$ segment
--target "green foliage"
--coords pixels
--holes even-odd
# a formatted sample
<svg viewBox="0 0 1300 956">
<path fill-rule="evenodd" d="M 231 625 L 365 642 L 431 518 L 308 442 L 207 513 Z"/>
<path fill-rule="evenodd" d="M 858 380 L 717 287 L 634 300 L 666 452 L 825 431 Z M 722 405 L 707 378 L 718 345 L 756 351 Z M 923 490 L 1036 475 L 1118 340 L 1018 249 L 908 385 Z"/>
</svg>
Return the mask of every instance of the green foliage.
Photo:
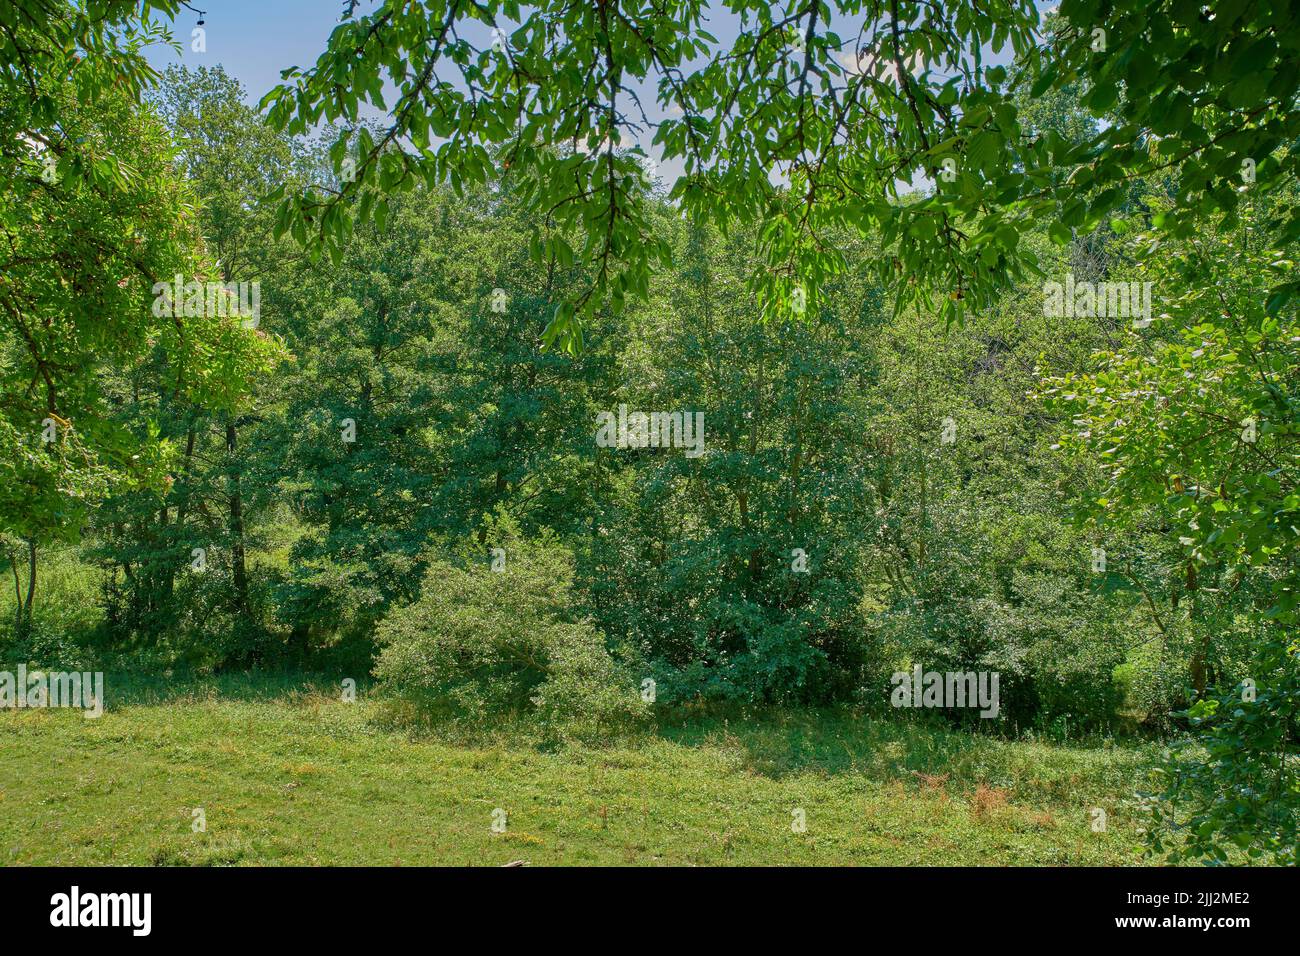
<svg viewBox="0 0 1300 956">
<path fill-rule="evenodd" d="M 1300 836 L 1300 779 L 1296 766 L 1296 743 L 1300 735 L 1300 650 L 1292 639 L 1276 636 L 1258 647 L 1251 671 L 1256 676 L 1216 696 L 1200 700 L 1187 712 L 1199 738 L 1179 744 L 1161 772 L 1162 787 L 1151 801 L 1152 847 L 1157 852 L 1167 852 L 1174 861 L 1228 862 L 1231 847 L 1246 851 L 1247 855 L 1277 865 L 1296 865 Z"/>
<path fill-rule="evenodd" d="M 694 230 L 682 237 L 682 271 L 658 283 L 652 304 L 640 314 L 619 359 L 624 385 L 607 395 L 605 408 L 676 410 L 702 416 L 704 436 L 699 458 L 681 449 L 605 449 L 598 452 L 598 477 L 606 485 L 593 525 L 583 579 L 592 612 L 608 633 L 625 634 L 654 672 L 663 700 L 680 701 L 697 695 L 729 700 L 812 701 L 846 697 L 858 690 L 867 656 L 856 599 L 859 540 L 868 526 L 862 448 L 854 433 L 855 385 L 865 373 L 859 283 L 842 289 L 815 324 L 756 322 L 761 306 L 743 287 L 748 234 L 724 238 L 710 231 Z"/>
<path fill-rule="evenodd" d="M 156 114 L 139 99 L 154 74 L 138 52 L 158 31 L 134 27 L 130 15 L 177 9 L 172 3 L 66 5 L 24 2 L 3 11 L 3 44 L 16 48 L 21 68 L 6 63 L 0 78 L 0 163 L 0 227 L 6 247 L 0 267 L 0 528 L 25 540 L 33 568 L 39 548 L 53 539 L 78 540 L 108 496 L 134 497 L 168 524 L 166 503 L 180 458 L 169 411 L 176 406 L 234 412 L 274 353 L 274 345 L 225 313 L 159 308 L 159 290 L 178 276 L 206 280 L 212 269 L 192 206 L 193 193 L 174 167 L 175 144 Z M 20 627 L 31 626 L 37 577 L 32 574 L 20 602 Z"/>
<path fill-rule="evenodd" d="M 179 338 L 182 348 L 153 348 L 137 359 L 89 368 L 114 425 L 128 435 L 146 436 L 161 445 L 166 473 L 153 482 L 114 486 L 91 515 L 93 542 L 88 554 L 105 570 L 105 625 L 110 642 L 129 643 L 171 662 L 203 667 L 228 660 L 250 661 L 265 658 L 267 642 L 254 612 L 257 595 L 245 566 L 246 524 L 268 500 L 257 484 L 245 491 L 240 480 L 251 459 L 239 433 L 259 418 L 251 395 L 263 375 L 284 355 L 278 341 L 261 327 L 261 316 L 156 315 L 155 288 L 150 288 L 146 305 L 151 322 Z M 193 261 L 175 265 L 182 278 L 221 283 L 258 280 L 270 228 L 255 204 L 271 175 L 283 175 L 289 145 L 270 134 L 244 101 L 241 87 L 219 70 L 172 70 L 152 97 L 176 144 L 157 149 L 159 163 L 186 176 L 184 189 L 172 181 L 163 214 L 178 216 L 193 247 Z M 210 556 L 215 576 L 203 580 L 191 573 L 195 548 Z M 157 137 L 164 138 L 151 106 L 137 109 Z M 147 235 L 159 231 L 152 219 L 138 225 Z M 160 281 L 170 285 L 174 274 L 167 272 Z M 142 334 L 158 335 L 145 323 Z"/>
<path fill-rule="evenodd" d="M 25 589 L 30 556 L 27 544 L 3 535 L 0 539 L 0 579 L 6 586 L 0 588 L 0 661 L 7 670 L 16 662 L 25 662 L 31 666 L 87 669 L 98 656 L 94 648 L 85 645 L 85 638 L 101 624 L 102 612 L 99 602 L 101 580 L 95 570 L 78 560 L 77 549 L 67 546 L 39 550 L 39 599 L 25 610 Z"/>
<path fill-rule="evenodd" d="M 632 678 L 615 665 L 606 648 L 603 635 L 573 610 L 571 555 L 550 538 L 528 542 L 505 531 L 488 539 L 499 552 L 500 570 L 495 570 L 484 555 L 471 563 L 431 562 L 419 600 L 393 611 L 376 631 L 381 650 L 374 672 L 382 687 L 425 708 L 441 706 L 472 720 L 496 713 L 533 711 L 544 724 L 559 731 L 591 735 L 613 732 L 634 722 L 645 710 Z"/>
<path fill-rule="evenodd" d="M 136 101 L 157 75 L 142 53 L 150 42 L 170 39 L 164 26 L 151 20 L 154 12 L 171 19 L 180 11 L 180 0 L 96 0 L 74 3 L 67 0 L 10 0 L 0 12 L 0 101 L 25 100 L 37 125 L 54 124 L 62 111 L 61 95 L 69 92 L 73 100 L 93 107 L 102 97 L 123 94 Z M 84 157 L 70 156 L 69 163 L 75 167 Z"/>
<path fill-rule="evenodd" d="M 385 690 L 419 715 L 534 722 L 550 734 L 601 735 L 643 716 L 635 685 L 652 676 L 660 700 L 687 707 L 847 701 L 882 709 L 894 668 L 999 672 L 1004 732 L 1069 737 L 1128 725 L 1194 738 L 1168 766 L 1152 837 L 1177 859 L 1292 858 L 1296 831 L 1296 658 L 1287 640 L 1298 598 L 1296 202 L 1300 30 L 1290 4 L 1067 0 L 1040 24 L 1035 3 L 888 2 L 598 4 L 384 0 L 362 17 L 351 2 L 314 68 L 286 70 L 262 117 L 223 70 L 171 70 L 158 90 L 141 49 L 166 31 L 143 23 L 174 2 L 18 0 L 0 11 L 0 568 L 14 583 L 6 651 L 35 661 L 111 656 L 123 666 L 209 670 L 287 660 L 375 668 Z M 1150 329 L 1104 316 L 1047 315 L 1037 280 L 1048 274 L 1152 283 L 1158 316 Z M 154 284 L 177 276 L 265 283 L 266 323 L 255 330 L 221 316 L 157 315 Z M 704 415 L 698 450 L 596 447 L 596 415 L 621 407 Z M 79 602 L 75 613 L 36 600 L 37 580 Z M 651 153 L 682 174 L 664 187 L 641 166 Z M 704 29 L 714 12 L 728 18 L 728 44 Z M 85 539 L 81 564 L 49 541 Z M 1228 706 L 1248 679 L 1261 696 Z"/>
<path fill-rule="evenodd" d="M 2 175 L 12 185 L 0 203 L 0 225 L 9 237 L 3 262 L 1 335 L 5 358 L 0 386 L 6 436 L 0 509 L 7 528 L 25 537 L 76 536 L 92 505 L 110 487 L 142 482 L 159 485 L 171 451 L 153 423 L 138 420 L 132 428 L 114 419 L 112 388 L 105 383 L 106 370 L 128 370 L 154 359 L 162 371 L 160 387 L 196 399 L 229 403 L 257 361 L 256 352 L 230 320 L 154 315 L 155 283 L 196 268 L 197 235 L 185 205 L 185 189 L 169 167 L 169 140 L 157 119 L 120 96 L 105 95 L 92 109 L 77 103 L 65 91 L 58 133 L 33 126 L 35 119 L 20 102 L 7 103 L 4 130 L 35 130 L 5 153 Z M 74 149 L 83 155 L 110 154 L 131 168 L 80 178 L 54 171 L 49 182 L 45 158 Z"/>
<path fill-rule="evenodd" d="M 1287 690 L 1295 679 L 1295 656 L 1282 652 L 1282 631 L 1296 620 L 1297 479 L 1295 390 L 1300 372 L 1295 305 L 1269 291 L 1293 272 L 1292 252 L 1259 243 L 1255 224 L 1291 200 L 1277 195 L 1246 211 L 1242 226 L 1179 240 L 1141 229 L 1126 240 L 1138 261 L 1137 273 L 1157 282 L 1164 310 L 1151 332 L 1131 330 L 1118 346 L 1096 357 L 1094 368 L 1050 382 L 1047 404 L 1071 416 L 1074 429 L 1061 440 L 1065 449 L 1095 461 L 1098 467 L 1084 510 L 1104 535 L 1122 541 L 1156 527 L 1164 543 L 1160 574 L 1145 576 L 1170 602 L 1162 613 L 1140 575 L 1130 575 L 1143 591 L 1168 650 L 1185 640 L 1187 699 L 1202 758 L 1174 760 L 1166 798 L 1180 803 L 1160 818 L 1164 827 L 1183 827 L 1183 813 L 1191 814 L 1192 835 L 1173 841 L 1179 854 L 1223 859 L 1224 842 L 1274 854 L 1294 830 L 1297 732 Z M 1217 708 L 1215 699 L 1231 697 L 1240 679 L 1260 680 L 1263 674 L 1272 685 L 1264 703 Z M 1153 219 L 1162 216 L 1167 206 L 1157 196 L 1149 202 Z M 1257 643 L 1241 646 L 1242 631 Z"/>
<path fill-rule="evenodd" d="M 902 304 L 933 303 L 949 320 L 989 306 L 1010 283 L 1036 273 L 1036 256 L 1019 242 L 1034 224 L 1091 231 L 1124 201 L 1128 179 L 1183 164 L 1178 211 L 1237 213 L 1237 186 L 1249 176 L 1267 185 L 1295 172 L 1295 158 L 1273 152 L 1300 130 L 1293 104 L 1299 82 L 1297 13 L 1287 5 L 1245 2 L 1211 17 L 1181 0 L 1063 3 L 1044 31 L 1028 0 L 978 7 L 965 2 L 771 3 L 766 0 L 735 0 L 727 5 L 736 37 L 728 47 L 708 32 L 706 0 L 677 0 L 669 5 L 484 2 L 386 0 L 369 16 L 345 15 L 314 67 L 289 69 L 263 102 L 275 127 L 301 134 L 322 121 L 355 120 L 364 104 L 390 112 L 391 124 L 357 143 L 356 180 L 334 195 L 310 189 L 283 197 L 279 225 L 318 252 L 345 242 L 354 216 L 363 221 L 386 206 L 363 198 L 374 186 L 386 192 L 449 182 L 456 188 L 486 184 L 502 171 L 534 206 L 582 235 L 577 247 L 537 232 L 531 246 L 539 262 L 556 252 L 589 265 L 590 281 L 557 308 L 547 338 L 576 351 L 587 312 L 648 293 L 651 268 L 667 258 L 668 248 L 648 231 L 644 195 L 634 187 L 643 143 L 619 151 L 625 133 L 644 138 L 685 171 L 669 193 L 694 224 L 763 224 L 752 274 L 768 315 L 790 315 L 793 289 L 802 287 L 811 300 L 847 266 L 841 252 L 820 239 L 826 231 L 850 225 L 880 237 L 891 252 L 874 263 Z M 1079 91 L 1084 108 L 1110 120 L 1079 141 L 1018 115 L 1026 86 L 1031 95 Z M 899 185 L 921 174 L 936 188 L 913 202 L 898 203 Z M 1300 213 L 1272 223 L 1283 237 L 1300 236 Z M 662 118 L 648 116 L 637 89 L 652 86 Z M 1194 216 L 1172 215 L 1168 225 L 1182 236 L 1194 234 Z M 330 157 L 341 170 L 349 143 L 340 135 Z"/>
</svg>

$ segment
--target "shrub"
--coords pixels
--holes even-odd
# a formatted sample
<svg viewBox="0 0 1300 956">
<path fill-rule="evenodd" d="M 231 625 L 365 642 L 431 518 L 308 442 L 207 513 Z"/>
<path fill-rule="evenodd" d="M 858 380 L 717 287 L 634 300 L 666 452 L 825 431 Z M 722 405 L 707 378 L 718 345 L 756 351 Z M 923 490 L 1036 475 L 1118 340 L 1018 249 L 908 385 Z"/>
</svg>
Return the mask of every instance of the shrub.
<svg viewBox="0 0 1300 956">
<path fill-rule="evenodd" d="M 935 671 L 993 670 L 1000 675 L 1001 727 L 1012 731 L 1036 728 L 1062 737 L 1112 728 L 1123 696 L 1114 672 L 1124 659 L 1123 629 L 1115 619 L 1118 612 L 1104 597 L 1083 590 L 1070 578 L 1051 574 L 1014 572 L 1006 596 L 997 583 L 955 562 L 946 563 L 931 576 L 927 599 L 902 602 L 875 617 L 871 623 L 886 650 L 888 661 L 904 670 L 915 662 Z M 983 728 L 978 717 L 970 710 L 945 712 L 950 719 Z"/>
<path fill-rule="evenodd" d="M 11 538 L 0 542 L 0 670 L 23 662 L 54 668 L 87 668 L 97 656 L 89 644 L 102 615 L 94 602 L 99 586 L 99 575 L 94 567 L 82 562 L 75 547 L 47 546 L 40 551 L 39 576 L 32 617 L 24 621 L 18 613 L 18 603 L 12 577 L 14 570 L 10 562 L 18 560 L 22 587 L 26 587 L 26 555 Z"/>
<path fill-rule="evenodd" d="M 1020 709 L 1040 726 L 1066 738 L 1079 731 L 1112 730 L 1122 701 L 1122 686 L 1115 676 L 1116 668 L 1123 663 L 1125 652 L 1124 633 L 1117 603 L 1078 587 L 1072 579 L 1056 575 L 1016 573 L 1011 587 L 1013 603 L 1006 609 L 1002 628 L 1014 635 L 1024 654 L 1019 661 L 1025 694 L 1032 705 Z"/>
<path fill-rule="evenodd" d="M 1300 735 L 1300 643 L 1279 627 L 1257 649 L 1251 667 L 1253 686 L 1239 685 L 1198 701 L 1187 712 L 1195 737 L 1175 743 L 1157 775 L 1163 785 L 1147 805 L 1152 819 L 1148 839 L 1155 854 L 1167 854 L 1171 863 L 1229 863 L 1234 849 L 1255 860 L 1278 865 L 1295 865 L 1300 844 L 1300 766 L 1295 755 Z"/>
<path fill-rule="evenodd" d="M 446 714 L 472 719 L 506 711 L 533 713 L 548 727 L 584 736 L 633 722 L 646 711 L 631 678 L 622 672 L 607 650 L 601 632 L 572 613 L 572 554 L 548 538 L 531 544 L 515 538 L 498 542 L 505 554 L 496 571 L 490 553 L 456 562 L 432 561 L 418 600 L 391 613 L 377 631 L 380 653 L 374 672 L 382 688 L 428 715 Z"/>
</svg>

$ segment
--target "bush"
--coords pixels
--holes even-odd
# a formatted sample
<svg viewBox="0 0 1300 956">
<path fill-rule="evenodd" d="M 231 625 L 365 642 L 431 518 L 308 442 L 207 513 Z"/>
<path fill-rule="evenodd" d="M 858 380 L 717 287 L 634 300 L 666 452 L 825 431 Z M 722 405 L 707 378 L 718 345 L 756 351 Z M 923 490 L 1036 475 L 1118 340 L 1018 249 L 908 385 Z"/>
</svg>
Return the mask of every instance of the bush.
<svg viewBox="0 0 1300 956">
<path fill-rule="evenodd" d="M 497 542 L 505 554 L 496 571 L 490 552 L 458 562 L 432 561 L 418 600 L 391 613 L 377 631 L 380 653 L 374 672 L 382 688 L 428 715 L 446 714 L 469 720 L 507 711 L 533 713 L 549 728 L 580 736 L 611 730 L 634 722 L 646 712 L 630 676 L 622 672 L 607 650 L 602 634 L 587 621 L 575 618 L 572 609 L 572 554 L 548 538 L 532 544 L 514 538 Z"/>
<path fill-rule="evenodd" d="M 1176 742 L 1157 774 L 1164 787 L 1151 798 L 1149 840 L 1153 851 L 1176 863 L 1230 863 L 1234 850 L 1256 860 L 1277 865 L 1295 865 L 1300 844 L 1300 765 L 1295 754 L 1300 735 L 1300 642 L 1279 627 L 1260 645 L 1250 666 L 1252 685 L 1242 684 L 1196 702 L 1185 714 L 1192 724 L 1194 738 Z"/>
<path fill-rule="evenodd" d="M 0 542 L 0 620 L 0 669 L 10 669 L 20 662 L 57 669 L 88 668 L 96 658 L 95 650 L 88 646 L 101 618 L 95 599 L 98 592 L 100 575 L 94 567 L 82 562 L 75 547 L 47 546 L 40 550 L 38 585 L 31 620 L 22 620 L 19 614 L 10 561 L 17 559 L 23 588 L 26 584 L 25 542 L 22 546 L 10 539 Z"/>
<path fill-rule="evenodd" d="M 1116 619 L 1122 609 L 1105 597 L 1080 588 L 1069 578 L 1051 575 L 1015 573 L 1012 585 L 1012 604 L 1006 609 L 1003 628 L 1014 635 L 1023 650 L 1020 666 L 1028 706 L 1021 708 L 1039 727 L 1067 740 L 1075 732 L 1110 731 L 1115 727 L 1124 691 L 1115 671 L 1125 660 L 1122 622 Z"/>
<path fill-rule="evenodd" d="M 997 583 L 952 560 L 932 573 L 926 601 L 901 602 L 872 621 L 892 665 L 906 671 L 914 662 L 935 671 L 994 671 L 1000 675 L 1001 727 L 1014 732 L 1031 728 L 1064 738 L 1087 732 L 1112 730 L 1122 698 L 1122 688 L 1114 673 L 1124 660 L 1123 630 L 1117 609 L 1106 598 L 1081 589 L 1070 577 L 1014 571 L 1006 596 Z M 950 719 L 983 728 L 971 711 L 945 712 Z"/>
</svg>

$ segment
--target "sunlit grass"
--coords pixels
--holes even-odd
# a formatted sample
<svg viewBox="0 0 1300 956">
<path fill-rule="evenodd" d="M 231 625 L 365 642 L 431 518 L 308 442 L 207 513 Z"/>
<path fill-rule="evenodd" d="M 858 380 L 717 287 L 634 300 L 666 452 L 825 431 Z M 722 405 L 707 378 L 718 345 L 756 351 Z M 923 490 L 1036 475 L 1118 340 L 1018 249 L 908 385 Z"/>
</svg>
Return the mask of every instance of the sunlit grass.
<svg viewBox="0 0 1300 956">
<path fill-rule="evenodd" d="M 161 681 L 131 685 L 101 719 L 89 721 L 76 712 L 0 712 L 0 861 L 12 864 L 498 864 L 521 859 L 534 864 L 868 864 L 881 865 L 1036 864 L 1091 865 L 1141 862 L 1133 793 L 1139 788 L 1145 753 L 1126 746 L 1070 747 L 997 740 L 843 713 L 766 714 L 741 721 L 714 717 L 676 720 L 656 733 L 603 746 L 544 746 L 503 729 L 471 745 L 394 728 L 377 701 L 343 704 L 335 686 L 284 676 L 256 675 L 177 686 Z M 1088 815 L 1094 806 L 1107 810 L 1107 832 L 1092 832 Z M 510 814 L 505 834 L 492 833 L 492 811 L 498 807 Z M 192 832 L 193 809 L 203 808 L 207 832 Z M 805 811 L 807 832 L 791 831 L 794 809 Z"/>
</svg>

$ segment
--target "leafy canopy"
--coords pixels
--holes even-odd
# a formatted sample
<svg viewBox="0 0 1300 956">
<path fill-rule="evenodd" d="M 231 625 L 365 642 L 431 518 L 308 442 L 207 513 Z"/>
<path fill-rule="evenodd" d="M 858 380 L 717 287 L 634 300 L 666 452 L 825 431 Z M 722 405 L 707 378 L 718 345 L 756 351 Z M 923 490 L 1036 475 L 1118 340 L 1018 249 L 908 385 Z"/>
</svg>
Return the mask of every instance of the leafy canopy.
<svg viewBox="0 0 1300 956">
<path fill-rule="evenodd" d="M 1066 0 L 1045 31 L 1029 0 L 997 3 L 727 0 L 599 0 L 593 3 L 444 0 L 386 0 L 362 17 L 352 2 L 313 68 L 292 68 L 262 102 L 275 126 L 301 133 L 323 121 L 357 122 L 366 103 L 390 114 L 381 136 L 340 134 L 330 155 L 340 175 L 339 187 L 280 195 L 279 227 L 321 252 L 347 240 L 353 219 L 385 221 L 388 191 L 448 181 L 455 187 L 501 178 L 547 215 L 532 244 L 535 257 L 586 260 L 592 281 L 556 307 L 546 340 L 579 349 L 583 317 L 647 291 L 649 273 L 669 252 L 648 230 L 645 192 L 636 188 L 648 151 L 684 170 L 669 193 L 688 218 L 728 228 L 742 221 L 763 223 L 753 280 L 769 314 L 802 312 L 828 278 L 847 265 L 826 232 L 840 225 L 879 235 L 888 251 L 876 266 L 896 287 L 900 306 L 933 300 L 949 320 L 990 305 L 998 291 L 1036 267 L 1019 237 L 1034 222 L 1051 222 L 1058 241 L 1096 225 L 1124 199 L 1127 179 L 1182 163 L 1184 178 L 1168 227 L 1191 229 L 1183 211 L 1234 211 L 1243 182 L 1273 183 L 1295 164 L 1272 153 L 1300 129 L 1292 106 L 1300 73 L 1300 33 L 1292 6 L 1242 0 L 1208 9 L 1186 0 Z M 1038 96 L 1083 81 L 1085 106 L 1107 122 L 1082 143 L 1023 127 L 1013 90 L 1027 83 Z M 899 202 L 900 192 L 916 180 L 935 187 L 916 201 Z M 1273 226 L 1288 236 L 1300 235 L 1300 217 L 1290 212 Z M 735 30 L 730 44 L 708 32 L 715 18 Z M 576 249 L 559 232 L 565 226 L 581 230 Z"/>
</svg>

